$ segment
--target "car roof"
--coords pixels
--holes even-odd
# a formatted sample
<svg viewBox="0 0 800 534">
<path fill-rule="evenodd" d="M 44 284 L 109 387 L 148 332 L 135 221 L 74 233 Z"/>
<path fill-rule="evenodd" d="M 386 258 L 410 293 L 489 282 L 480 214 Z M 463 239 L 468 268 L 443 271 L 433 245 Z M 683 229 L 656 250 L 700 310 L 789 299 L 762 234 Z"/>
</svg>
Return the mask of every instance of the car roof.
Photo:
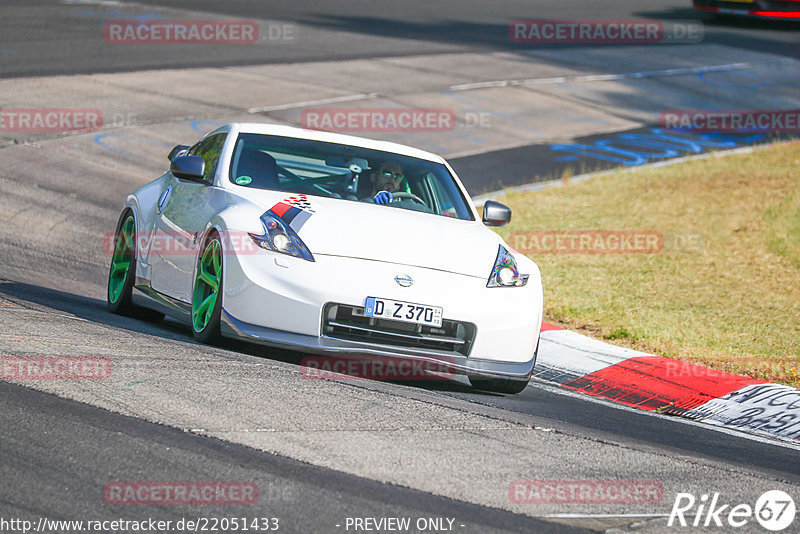
<svg viewBox="0 0 800 534">
<path fill-rule="evenodd" d="M 439 155 L 401 144 L 330 132 L 306 129 L 283 125 L 260 123 L 231 123 L 218 130 L 227 129 L 238 130 L 238 133 L 249 133 L 282 136 L 348 145 L 394 153 L 440 163 L 445 163 L 444 159 Z"/>
</svg>

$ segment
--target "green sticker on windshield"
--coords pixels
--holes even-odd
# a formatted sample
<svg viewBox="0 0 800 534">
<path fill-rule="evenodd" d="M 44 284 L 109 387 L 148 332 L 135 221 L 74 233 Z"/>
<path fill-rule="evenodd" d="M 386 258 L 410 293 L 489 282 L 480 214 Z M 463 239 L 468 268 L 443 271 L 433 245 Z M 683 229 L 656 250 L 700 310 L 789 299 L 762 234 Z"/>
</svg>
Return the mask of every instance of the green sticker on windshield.
<svg viewBox="0 0 800 534">
<path fill-rule="evenodd" d="M 248 176 L 244 175 L 240 176 L 235 179 L 235 183 L 239 185 L 247 185 L 251 183 L 252 182 L 252 178 Z"/>
</svg>

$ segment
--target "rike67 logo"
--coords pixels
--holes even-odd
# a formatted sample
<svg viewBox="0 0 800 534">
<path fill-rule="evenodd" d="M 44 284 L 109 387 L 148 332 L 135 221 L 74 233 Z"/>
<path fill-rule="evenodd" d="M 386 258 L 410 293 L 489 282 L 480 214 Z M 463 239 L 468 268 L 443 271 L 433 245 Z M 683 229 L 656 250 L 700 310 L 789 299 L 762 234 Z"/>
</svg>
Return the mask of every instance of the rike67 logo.
<svg viewBox="0 0 800 534">
<path fill-rule="evenodd" d="M 764 528 L 770 531 L 782 531 L 794 523 L 796 511 L 795 502 L 789 494 L 779 490 L 772 490 L 764 493 L 756 501 L 754 507 L 746 503 L 734 505 L 721 501 L 719 493 L 703 494 L 698 500 L 692 493 L 678 493 L 668 520 L 668 526 L 687 527 L 722 527 L 726 529 L 742 527 L 756 521 Z"/>
</svg>

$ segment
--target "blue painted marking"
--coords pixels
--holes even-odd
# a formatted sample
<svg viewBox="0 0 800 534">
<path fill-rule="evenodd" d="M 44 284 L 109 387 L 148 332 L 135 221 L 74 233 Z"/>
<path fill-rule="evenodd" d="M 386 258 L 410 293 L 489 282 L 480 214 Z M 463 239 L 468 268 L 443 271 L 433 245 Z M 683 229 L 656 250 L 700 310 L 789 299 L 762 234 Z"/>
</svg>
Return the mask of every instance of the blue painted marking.
<svg viewBox="0 0 800 534">
<path fill-rule="evenodd" d="M 107 18 L 124 19 L 131 19 L 140 21 L 157 20 L 163 20 L 164 18 L 162 14 L 158 11 L 151 11 L 146 13 L 140 14 L 129 14 L 123 13 L 116 9 L 108 12 Z"/>
<path fill-rule="evenodd" d="M 640 149 L 640 150 L 633 151 L 646 158 L 668 158 L 675 157 L 680 153 L 673 149 L 663 149 L 659 151 L 648 151 L 643 149 L 648 148 L 648 143 L 644 142 L 634 137 L 633 139 L 623 139 L 597 140 L 596 145 L 606 148 L 606 147 L 621 148 L 614 145 L 621 145 L 623 151 L 630 151 L 630 147 L 634 147 Z"/>
<path fill-rule="evenodd" d="M 745 143 L 759 141 L 765 139 L 768 135 L 761 133 L 760 134 L 756 134 L 740 139 L 736 139 L 740 143 Z M 701 136 L 705 139 L 709 139 L 718 138 L 723 140 L 726 139 L 730 139 L 730 134 L 712 133 L 708 133 Z M 727 141 L 734 144 L 732 145 L 737 147 L 737 143 L 732 141 Z"/>
<path fill-rule="evenodd" d="M 116 134 L 99 134 L 94 137 L 94 141 L 102 147 L 116 154 L 135 159 L 141 159 L 141 156 L 116 148 L 105 143 L 103 140 L 109 138 L 114 138 L 145 144 L 166 148 L 171 148 L 172 145 L 146 139 L 120 135 Z"/>
<path fill-rule="evenodd" d="M 374 313 L 375 303 L 376 298 L 374 297 L 367 297 L 365 305 L 365 310 L 364 315 L 368 317 L 372 317 Z"/>
<path fill-rule="evenodd" d="M 770 86 L 779 85 L 774 81 L 770 81 L 758 83 L 758 82 L 747 85 L 743 85 L 740 83 L 722 83 L 712 81 L 706 78 L 706 74 L 713 74 L 702 72 L 697 74 L 699 80 L 711 86 L 735 92 L 748 92 Z M 756 73 L 747 71 L 736 71 L 739 75 L 746 76 L 757 77 L 758 80 L 767 79 L 770 79 L 765 77 L 759 76 Z M 725 72 L 724 74 L 729 74 L 729 72 Z"/>
<path fill-rule="evenodd" d="M 650 159 L 664 159 L 677 157 L 685 153 L 701 153 L 711 148 L 733 148 L 745 143 L 751 143 L 765 139 L 766 135 L 761 133 L 743 137 L 739 134 L 712 133 L 696 134 L 681 130 L 654 128 L 648 133 L 632 133 L 618 134 L 613 137 L 595 141 L 591 144 L 555 144 L 550 146 L 551 150 L 569 154 L 557 157 L 555 161 L 575 161 L 580 156 L 630 166 L 642 165 Z"/>
<path fill-rule="evenodd" d="M 640 165 L 646 162 L 646 158 L 633 151 L 621 149 L 611 146 L 604 147 L 596 145 L 576 144 L 571 145 L 565 144 L 551 145 L 550 150 L 568 152 L 578 156 L 582 156 L 621 164 L 627 166 L 633 166 Z"/>
<path fill-rule="evenodd" d="M 666 135 L 646 134 L 620 134 L 618 137 L 622 139 L 630 139 L 632 144 L 638 143 L 642 146 L 656 147 L 654 148 L 663 147 L 673 149 L 677 148 L 684 151 L 699 153 L 703 151 L 702 146 L 692 140 Z"/>
</svg>

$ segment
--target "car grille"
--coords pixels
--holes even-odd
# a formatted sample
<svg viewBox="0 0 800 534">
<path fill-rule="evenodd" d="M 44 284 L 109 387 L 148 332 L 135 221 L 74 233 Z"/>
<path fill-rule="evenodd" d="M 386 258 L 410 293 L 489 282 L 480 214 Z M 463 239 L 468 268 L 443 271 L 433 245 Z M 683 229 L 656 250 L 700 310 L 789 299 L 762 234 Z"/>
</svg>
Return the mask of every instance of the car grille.
<svg viewBox="0 0 800 534">
<path fill-rule="evenodd" d="M 339 339 L 421 349 L 431 349 L 465 356 L 469 355 L 475 336 L 476 328 L 474 324 L 443 319 L 441 328 L 370 317 L 364 317 L 364 307 L 330 303 L 323 309 L 323 335 Z"/>
</svg>

